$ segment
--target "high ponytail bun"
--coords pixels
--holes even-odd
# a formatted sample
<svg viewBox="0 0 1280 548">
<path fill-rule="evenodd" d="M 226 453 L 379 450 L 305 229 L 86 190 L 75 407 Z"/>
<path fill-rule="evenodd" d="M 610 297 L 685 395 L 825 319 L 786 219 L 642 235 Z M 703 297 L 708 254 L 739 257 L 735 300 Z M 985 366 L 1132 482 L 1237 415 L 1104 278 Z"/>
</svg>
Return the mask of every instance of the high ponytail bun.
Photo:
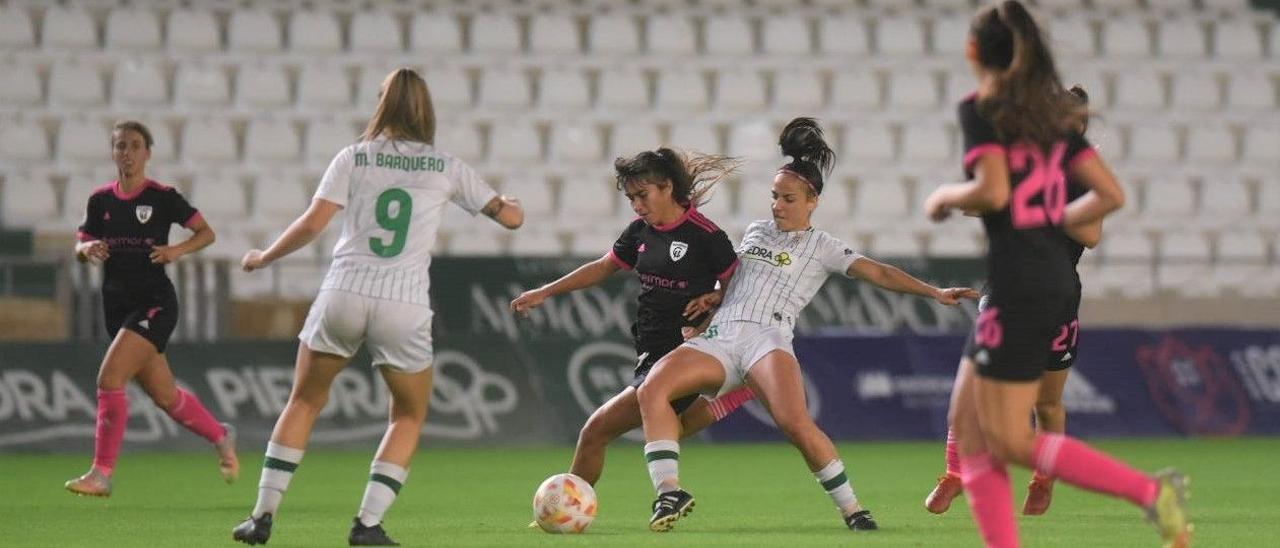
<svg viewBox="0 0 1280 548">
<path fill-rule="evenodd" d="M 814 194 L 821 194 L 823 188 L 825 175 L 829 175 L 834 165 L 835 153 L 825 141 L 823 131 L 815 119 L 806 117 L 798 117 L 789 122 L 779 137 L 779 145 L 783 154 L 792 158 L 791 162 L 783 166 L 781 170 L 792 171 L 807 181 L 812 187 Z"/>
</svg>

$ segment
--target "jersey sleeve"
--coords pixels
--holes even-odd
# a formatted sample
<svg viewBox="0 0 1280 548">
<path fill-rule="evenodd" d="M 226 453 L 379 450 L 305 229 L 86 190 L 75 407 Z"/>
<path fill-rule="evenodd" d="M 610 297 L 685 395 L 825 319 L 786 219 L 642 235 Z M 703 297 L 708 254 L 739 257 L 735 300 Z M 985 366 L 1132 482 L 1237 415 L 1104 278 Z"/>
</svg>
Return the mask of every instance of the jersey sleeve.
<svg viewBox="0 0 1280 548">
<path fill-rule="evenodd" d="M 712 272 L 718 280 L 724 281 L 730 277 L 737 268 L 739 261 L 736 249 L 723 230 L 718 230 L 713 233 L 708 233 L 709 253 L 709 262 Z"/>
<path fill-rule="evenodd" d="M 201 213 L 175 188 L 168 192 L 168 208 L 171 216 L 169 221 L 173 224 L 179 224 L 188 229 L 199 220 L 203 218 Z"/>
<path fill-rule="evenodd" d="M 862 257 L 862 255 L 854 251 L 841 240 L 828 234 L 822 240 L 819 244 L 817 252 L 822 265 L 828 272 L 837 273 L 847 276 L 848 269 L 853 262 Z"/>
<path fill-rule="evenodd" d="M 335 156 L 326 170 L 313 198 L 322 199 L 344 207 L 348 204 L 351 177 L 354 165 L 354 145 L 345 148 Z"/>
<path fill-rule="evenodd" d="M 104 231 L 103 207 L 96 194 L 90 196 L 86 204 L 85 214 L 82 223 L 79 227 L 77 233 L 78 240 L 82 242 L 101 239 Z"/>
<path fill-rule="evenodd" d="M 1095 148 L 1083 135 L 1076 133 L 1072 133 L 1067 140 L 1067 148 L 1064 160 L 1066 169 L 1068 173 L 1078 165 L 1078 163 L 1089 158 L 1098 156 Z"/>
<path fill-rule="evenodd" d="M 1005 152 L 1005 147 L 999 140 L 993 126 L 979 114 L 975 100 L 968 100 L 961 103 L 958 109 L 959 123 L 963 138 L 963 165 L 966 176 L 973 177 L 973 167 L 979 158 L 986 154 Z"/>
<path fill-rule="evenodd" d="M 645 222 L 641 220 L 636 220 L 627 227 L 615 242 L 609 253 L 610 259 L 620 268 L 626 270 L 633 270 L 638 259 L 639 233 Z"/>
<path fill-rule="evenodd" d="M 473 216 L 480 212 L 493 198 L 497 197 L 497 192 L 476 173 L 471 167 L 461 160 L 455 158 L 450 160 L 448 171 L 448 176 L 453 186 L 453 192 L 451 200 Z"/>
</svg>

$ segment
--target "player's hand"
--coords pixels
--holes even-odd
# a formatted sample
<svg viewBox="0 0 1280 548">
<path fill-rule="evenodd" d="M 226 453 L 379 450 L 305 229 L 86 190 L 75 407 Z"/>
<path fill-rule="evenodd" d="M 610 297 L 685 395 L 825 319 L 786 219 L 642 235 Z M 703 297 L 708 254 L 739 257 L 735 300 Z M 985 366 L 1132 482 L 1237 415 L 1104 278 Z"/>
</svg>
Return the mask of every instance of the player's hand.
<svg viewBox="0 0 1280 548">
<path fill-rule="evenodd" d="M 971 288 L 947 288 L 943 289 L 939 289 L 935 296 L 935 300 L 940 303 L 945 305 L 952 306 L 959 304 L 960 300 L 965 299 L 976 299 L 980 298 L 980 292 Z"/>
<path fill-rule="evenodd" d="M 713 291 L 690 300 L 687 304 L 683 314 L 686 319 L 695 317 L 711 310 L 719 306 L 722 301 L 722 295 L 717 291 Z"/>
<path fill-rule="evenodd" d="M 174 246 L 153 246 L 152 251 L 149 256 L 152 264 L 167 264 L 175 262 L 183 256 L 183 253 Z"/>
<path fill-rule="evenodd" d="M 251 272 L 265 267 L 270 263 L 265 259 L 263 250 L 254 249 L 250 249 L 243 258 L 241 264 L 242 270 L 246 272 Z"/>
<path fill-rule="evenodd" d="M 81 261 L 87 261 L 95 264 L 99 264 L 109 258 L 109 248 L 106 243 L 100 240 L 93 240 L 79 243 L 76 250 L 77 256 Z"/>
<path fill-rule="evenodd" d="M 541 288 L 526 291 L 520 295 L 510 303 L 511 310 L 523 316 L 527 316 L 529 311 L 541 305 L 548 296 Z"/>
<path fill-rule="evenodd" d="M 685 326 L 681 328 L 683 340 L 688 340 L 697 337 L 705 331 L 705 323 L 701 326 Z"/>
<path fill-rule="evenodd" d="M 926 200 L 924 204 L 925 212 L 929 219 L 935 222 L 940 222 L 948 218 L 951 214 L 952 207 L 947 204 L 941 191 L 934 191 Z"/>
</svg>

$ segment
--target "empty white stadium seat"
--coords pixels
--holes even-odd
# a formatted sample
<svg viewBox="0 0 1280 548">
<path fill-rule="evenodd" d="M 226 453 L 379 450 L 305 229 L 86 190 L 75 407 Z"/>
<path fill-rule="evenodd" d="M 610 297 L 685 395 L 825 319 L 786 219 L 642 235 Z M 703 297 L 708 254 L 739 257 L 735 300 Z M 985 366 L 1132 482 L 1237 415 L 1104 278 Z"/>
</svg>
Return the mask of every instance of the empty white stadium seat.
<svg viewBox="0 0 1280 548">
<path fill-rule="evenodd" d="M 45 49 L 62 50 L 87 50 L 96 49 L 98 45 L 96 26 L 90 13 L 81 6 L 51 5 L 44 15 L 41 37 Z"/>
<path fill-rule="evenodd" d="M 734 112 L 752 112 L 764 109 L 766 105 L 765 90 L 765 84 L 759 73 L 747 70 L 730 70 L 719 73 L 716 81 L 716 108 L 723 111 Z"/>
<path fill-rule="evenodd" d="M 852 13 L 846 12 L 832 16 L 818 18 L 819 50 L 825 54 L 831 56 L 841 56 L 851 54 L 864 54 L 870 51 L 868 32 L 865 23 L 862 18 Z"/>
<path fill-rule="evenodd" d="M 1149 32 L 1146 22 L 1142 19 L 1134 17 L 1106 18 L 1102 23 L 1102 44 L 1105 55 L 1112 58 L 1119 57 L 1148 57 L 1151 53 Z"/>
<path fill-rule="evenodd" d="M 1230 108 L 1242 110 L 1271 110 L 1276 108 L 1275 89 L 1272 79 L 1265 73 L 1258 71 L 1240 71 L 1232 74 L 1228 82 L 1226 96 L 1226 103 Z"/>
<path fill-rule="evenodd" d="M 375 64 L 361 67 L 357 82 L 357 105 L 363 108 L 372 109 L 378 102 L 382 83 L 394 68 L 388 65 Z M 434 90 L 431 90 L 433 103 L 436 100 Z M 433 82 L 428 80 L 429 88 Z M 471 92 L 468 88 L 468 97 Z"/>
<path fill-rule="evenodd" d="M 542 107 L 559 112 L 574 111 L 590 107 L 590 93 L 588 81 L 585 75 L 581 70 L 569 68 L 558 68 L 544 71 L 541 76 L 540 81 L 539 103 Z"/>
<path fill-rule="evenodd" d="M 319 112 L 339 111 L 351 107 L 350 82 L 346 72 L 340 65 L 323 63 L 312 63 L 304 66 L 300 73 L 298 83 L 298 105 Z M 433 92 L 432 97 L 434 102 L 435 97 Z"/>
<path fill-rule="evenodd" d="M 230 175 L 214 173 L 201 173 L 191 183 L 190 201 L 212 224 L 221 225 L 229 221 L 244 220 L 248 215 L 246 192 L 243 183 Z"/>
<path fill-rule="evenodd" d="M 167 33 L 167 41 L 171 49 L 182 52 L 208 52 L 220 49 L 219 25 L 213 14 L 208 11 L 185 8 L 178 8 L 170 12 L 166 23 Z"/>
<path fill-rule="evenodd" d="M 1201 59 L 1207 56 L 1207 43 L 1204 26 L 1200 21 L 1187 17 L 1178 18 L 1159 21 L 1158 37 L 1160 54 L 1167 58 L 1184 58 Z"/>
<path fill-rule="evenodd" d="M 872 165 L 879 162 L 889 162 L 896 158 L 895 140 L 891 128 L 885 125 L 867 122 L 855 122 L 846 128 L 840 149 L 843 156 L 861 163 L 865 162 Z"/>
<path fill-rule="evenodd" d="M 707 154 L 721 154 L 720 140 L 714 127 L 706 123 L 692 122 L 679 122 L 672 125 L 669 137 L 664 145 L 679 148 L 691 150 Z"/>
<path fill-rule="evenodd" d="M 538 222 L 552 217 L 555 213 L 554 195 L 551 185 L 544 178 L 522 174 L 514 178 L 503 181 L 502 192 L 518 198 L 525 213 L 526 218 Z"/>
<path fill-rule="evenodd" d="M 856 186 L 853 203 L 854 214 L 852 220 L 856 225 L 871 227 L 889 225 L 899 222 L 909 215 L 908 198 L 906 190 L 899 180 L 862 180 Z"/>
<path fill-rule="evenodd" d="M 245 144 L 245 157 L 248 161 L 268 163 L 292 163 L 300 158 L 301 145 L 299 135 L 291 122 L 284 120 L 265 118 L 250 120 L 246 131 Z"/>
<path fill-rule="evenodd" d="M 1236 147 L 1235 136 L 1229 127 L 1218 125 L 1196 125 L 1188 128 L 1186 147 L 1186 158 L 1189 163 L 1196 164 L 1221 164 L 1236 161 Z"/>
<path fill-rule="evenodd" d="M 912 56 L 923 55 L 925 48 L 925 39 L 924 30 L 919 20 L 913 17 L 905 16 L 884 17 L 877 21 L 876 29 L 877 45 L 877 53 L 881 55 L 902 56 Z"/>
<path fill-rule="evenodd" d="M 1073 16 L 1057 17 L 1050 20 L 1050 33 L 1053 52 L 1066 56 L 1093 56 L 1096 52 L 1095 37 L 1092 22 L 1084 17 Z"/>
<path fill-rule="evenodd" d="M 1185 179 L 1170 177 L 1160 177 L 1147 181 L 1145 188 L 1145 205 L 1142 212 L 1153 224 L 1164 225 L 1191 217 L 1194 212 L 1197 202 L 1192 184 Z"/>
<path fill-rule="evenodd" d="M 467 123 L 442 120 L 438 122 L 435 143 L 436 147 L 457 157 L 470 164 L 475 164 L 483 158 L 483 144 L 481 135 L 475 127 Z"/>
<path fill-rule="evenodd" d="M 177 104 L 189 107 L 202 108 L 224 106 L 230 102 L 230 85 L 225 71 L 222 67 L 195 63 L 189 63 L 178 66 L 175 78 L 175 99 Z"/>
<path fill-rule="evenodd" d="M 1172 126 L 1160 124 L 1153 125 L 1135 126 L 1130 133 L 1128 160 L 1132 161 L 1152 163 L 1164 163 L 1178 160 L 1179 154 L 1178 135 Z"/>
<path fill-rule="evenodd" d="M 235 136 L 229 123 L 222 118 L 188 118 L 183 130 L 182 145 L 182 157 L 184 162 L 216 164 L 224 166 L 237 160 L 237 146 Z"/>
<path fill-rule="evenodd" d="M 59 126 L 55 145 L 58 161 L 73 164 L 92 164 L 110 161 L 111 157 L 111 147 L 109 141 L 109 130 L 100 120 L 83 117 L 67 117 Z"/>
<path fill-rule="evenodd" d="M 772 15 L 762 19 L 762 51 L 768 55 L 809 55 L 812 51 L 811 46 L 810 21 L 798 15 L 792 14 Z"/>
<path fill-rule="evenodd" d="M 162 71 L 162 67 L 153 63 L 135 60 L 129 60 L 118 65 L 112 79 L 112 99 L 115 104 L 124 107 L 158 107 L 168 103 L 168 79 Z"/>
<path fill-rule="evenodd" d="M 562 224 L 573 226 L 593 226 L 593 222 L 611 218 L 613 214 L 612 204 L 618 203 L 621 193 L 604 177 L 579 177 L 569 176 L 563 181 L 561 186 L 559 216 Z M 613 229 L 600 228 L 605 232 L 609 232 Z M 623 227 L 619 225 L 616 229 L 620 232 Z M 630 209 L 625 212 L 630 216 Z"/>
<path fill-rule="evenodd" d="M 517 110 L 526 108 L 530 105 L 531 99 L 530 83 L 524 74 L 517 69 L 505 68 L 488 69 L 482 74 L 479 84 L 479 106 L 504 110 Z"/>
<path fill-rule="evenodd" d="M 599 80 L 599 107 L 605 111 L 632 111 L 644 109 L 649 106 L 648 85 L 643 75 L 639 70 L 632 68 L 611 68 L 602 71 Z"/>
<path fill-rule="evenodd" d="M 706 84 L 702 74 L 690 69 L 679 68 L 661 72 L 658 77 L 656 89 L 656 107 L 665 113 L 686 113 L 706 110 L 708 102 Z"/>
<path fill-rule="evenodd" d="M 851 197 L 848 183 L 843 179 L 833 177 L 826 180 L 819 198 L 819 203 L 813 214 L 815 224 L 829 230 L 844 226 L 850 217 L 851 207 Z M 756 211 L 761 210 L 757 206 Z"/>
<path fill-rule="evenodd" d="M 697 206 L 699 212 L 714 222 L 718 220 L 722 222 L 727 221 L 735 216 L 735 196 L 734 187 L 727 181 L 721 181 L 708 191 L 704 198 L 704 202 Z"/>
<path fill-rule="evenodd" d="M 869 247 L 869 254 L 881 259 L 918 257 L 924 254 L 923 246 L 918 236 L 909 232 L 895 231 L 877 231 L 872 237 Z"/>
<path fill-rule="evenodd" d="M 1266 243 L 1261 234 L 1255 230 L 1222 231 L 1217 238 L 1217 259 L 1213 265 L 1212 282 L 1219 290 L 1223 289 L 1250 296 L 1255 296 L 1267 290 L 1259 287 L 1258 281 L 1266 266 Z"/>
<path fill-rule="evenodd" d="M 1201 188 L 1201 205 L 1200 216 L 1210 224 L 1219 225 L 1226 225 L 1239 223 L 1250 215 L 1251 209 L 1249 190 L 1242 181 L 1229 179 L 1212 181 L 1205 180 Z"/>
<path fill-rule="evenodd" d="M 929 255 L 937 257 L 981 257 L 983 253 L 983 248 L 978 238 L 971 232 L 960 230 L 946 230 L 944 225 L 942 230 L 934 232 L 929 241 Z"/>
<path fill-rule="evenodd" d="M 732 124 L 728 134 L 727 151 L 728 155 L 742 158 L 749 163 L 744 167 L 748 172 L 752 172 L 770 169 L 780 160 L 778 148 L 778 133 L 766 120 L 748 120 Z"/>
<path fill-rule="evenodd" d="M 104 105 L 104 83 L 101 75 L 95 66 L 79 62 L 77 59 L 58 61 L 53 67 L 49 79 L 49 99 L 51 104 L 72 107 L 90 107 Z"/>
<path fill-rule="evenodd" d="M 0 224 L 7 226 L 31 226 L 58 218 L 56 194 L 48 179 L 37 174 L 24 172 L 11 172 L 5 181 L 0 199 Z"/>
<path fill-rule="evenodd" d="M 497 235 L 490 233 L 455 233 L 449 240 L 447 254 L 454 256 L 491 256 L 503 253 L 505 249 L 502 241 Z M 447 205 L 446 210 L 459 208 Z"/>
<path fill-rule="evenodd" d="M 0 47 L 17 49 L 22 48 L 29 48 L 35 46 L 35 39 L 34 26 L 26 8 L 18 5 L 8 4 L 0 7 Z"/>
<path fill-rule="evenodd" d="M 261 53 L 276 52 L 280 50 L 283 42 L 282 29 L 274 14 L 264 9 L 245 8 L 232 10 L 228 26 L 228 42 L 230 50 L 252 53 Z"/>
<path fill-rule="evenodd" d="M 916 123 L 904 127 L 902 138 L 902 161 L 908 163 L 913 167 L 930 164 L 945 164 L 952 158 L 952 140 L 945 126 L 934 123 Z"/>
<path fill-rule="evenodd" d="M 934 19 L 932 39 L 932 50 L 935 55 L 953 57 L 963 53 L 969 34 L 970 22 L 964 17 L 944 16 Z"/>
<path fill-rule="evenodd" d="M 351 51 L 356 53 L 385 54 L 397 53 L 403 50 L 403 38 L 400 24 L 395 15 L 387 11 L 381 10 L 358 10 L 353 16 L 351 23 Z"/>
<path fill-rule="evenodd" d="M 1220 108 L 1221 104 L 1219 84 L 1215 76 L 1211 73 L 1187 70 L 1175 73 L 1172 78 L 1171 103 L 1174 108 L 1198 111 L 1214 111 Z"/>
<path fill-rule="evenodd" d="M 1149 70 L 1133 70 L 1121 72 L 1117 77 L 1115 106 L 1126 109 L 1138 109 L 1149 110 L 1162 108 L 1164 104 L 1163 86 L 1159 74 Z"/>
<path fill-rule="evenodd" d="M 1214 53 L 1219 59 L 1234 60 L 1260 60 L 1263 55 L 1263 47 L 1262 36 L 1257 23 L 1250 19 L 1217 20 L 1214 30 Z"/>
<path fill-rule="evenodd" d="M 977 88 L 977 82 L 971 70 L 964 69 L 962 70 L 955 70 L 944 74 L 945 79 L 944 92 L 943 107 L 947 109 L 952 109 L 967 97 L 975 92 Z M 1069 87 L 1072 84 L 1065 84 Z"/>
<path fill-rule="evenodd" d="M 751 27 L 750 23 L 744 16 L 725 14 L 710 16 L 705 22 L 704 31 L 706 52 L 713 55 L 748 55 L 754 52 Z"/>
<path fill-rule="evenodd" d="M 852 109 L 857 110 L 874 110 L 879 109 L 881 102 L 881 92 L 879 79 L 875 73 L 867 70 L 838 71 L 833 80 L 831 90 L 831 108 L 840 111 Z"/>
<path fill-rule="evenodd" d="M 606 159 L 610 160 L 622 157 L 630 157 L 643 151 L 656 149 L 662 143 L 657 127 L 650 122 L 639 120 L 633 120 L 620 123 L 613 127 L 611 135 L 610 153 Z"/>
<path fill-rule="evenodd" d="M 216 226 L 217 236 L 214 243 L 198 252 L 200 257 L 208 259 L 234 261 L 238 264 L 248 250 L 256 246 L 245 233 L 232 227 Z M 251 276 L 244 276 L 244 279 L 263 280 L 270 280 L 264 273 L 255 273 Z M 243 288 L 242 284 L 232 283 L 232 289 L 239 295 L 244 295 L 236 291 Z M 249 274 L 237 269 L 231 269 L 234 276 Z"/>
<path fill-rule="evenodd" d="M 291 12 L 288 19 L 288 33 L 291 51 L 300 53 L 323 54 L 339 53 L 343 48 L 340 25 L 334 14 L 330 11 L 318 9 L 298 9 Z"/>
<path fill-rule="evenodd" d="M 88 200 L 95 190 L 107 184 L 114 176 L 108 179 L 99 178 L 88 171 L 78 171 L 70 174 L 64 189 L 62 203 L 62 222 L 69 228 L 77 227 L 84 221 Z"/>
<path fill-rule="evenodd" d="M 1244 135 L 1243 144 L 1243 157 L 1247 162 L 1261 166 L 1275 166 L 1280 165 L 1280 125 L 1263 126 L 1257 125 L 1247 129 Z"/>
<path fill-rule="evenodd" d="M 4 107 L 27 107 L 42 104 L 44 100 L 40 77 L 35 67 L 31 65 L 8 62 L 0 65 L 0 73 L 6 76 L 0 80 L 0 104 Z"/>
<path fill-rule="evenodd" d="M 577 54 L 580 48 L 577 24 L 568 13 L 540 13 L 531 18 L 530 25 L 530 48 L 532 52 L 546 54 Z"/>
<path fill-rule="evenodd" d="M 552 129 L 550 137 L 551 161 L 586 163 L 600 162 L 602 147 L 601 133 L 597 128 L 577 123 L 562 123 L 557 125 Z"/>
<path fill-rule="evenodd" d="M 938 108 L 938 91 L 936 79 L 932 73 L 918 70 L 904 70 L 895 72 L 888 80 L 888 90 L 887 94 L 890 99 L 891 106 L 906 110 L 926 110 Z"/>
<path fill-rule="evenodd" d="M 813 71 L 800 69 L 787 69 L 774 74 L 774 108 L 788 116 L 812 113 L 823 106 L 824 98 L 821 80 L 819 74 Z"/>
<path fill-rule="evenodd" d="M 438 53 L 454 53 L 461 52 L 463 48 L 463 40 L 461 26 L 456 17 L 446 12 L 422 10 L 415 10 L 410 26 L 410 49 L 415 52 Z"/>
<path fill-rule="evenodd" d="M 1152 264 L 1155 255 L 1151 240 L 1142 233 L 1117 230 L 1109 230 L 1099 246 L 1106 259 L 1099 267 L 1096 284 L 1105 291 L 1118 293 L 1127 297 L 1142 297 L 1150 295 L 1155 288 Z"/>
<path fill-rule="evenodd" d="M 601 231 L 603 232 L 579 232 L 573 234 L 569 250 L 570 254 L 575 256 L 595 258 L 609 253 L 618 235 Z"/>
<path fill-rule="evenodd" d="M 1213 286 L 1209 278 L 1211 253 L 1208 239 L 1201 232 L 1174 231 L 1165 233 L 1161 239 L 1160 252 L 1160 262 L 1157 272 L 1157 283 L 1162 289 L 1171 290 L 1179 294 L 1190 296 L 1205 296 L 1212 292 Z"/>
<path fill-rule="evenodd" d="M 504 167 L 508 164 L 529 164 L 536 163 L 542 160 L 541 142 L 537 130 L 531 125 L 524 123 L 505 122 L 494 125 L 490 133 L 489 159 L 491 164 Z"/>
<path fill-rule="evenodd" d="M 106 23 L 106 36 L 105 43 L 107 48 L 121 50 L 154 50 L 159 48 L 161 44 L 161 33 L 158 19 L 153 11 L 137 7 L 123 7 L 117 6 L 110 11 Z"/>
<path fill-rule="evenodd" d="M 436 109 L 463 109 L 470 108 L 472 104 L 471 80 L 465 71 L 458 67 L 433 65 L 423 77 L 428 86 L 433 104 Z"/>
<path fill-rule="evenodd" d="M 177 140 L 173 134 L 170 125 L 161 119 L 153 118 L 145 118 L 140 120 L 152 134 L 154 143 L 152 149 L 151 166 L 168 164 L 178 159 L 177 148 Z M 108 126 L 103 126 L 103 137 L 99 140 L 109 142 L 105 132 Z M 104 152 L 102 158 L 109 158 L 109 152 Z"/>
<path fill-rule="evenodd" d="M 253 183 L 254 195 L 254 209 L 253 214 L 256 220 L 265 224 L 276 225 L 289 222 L 305 210 L 310 199 L 297 179 L 282 174 L 267 172 L 258 177 Z"/>
<path fill-rule="evenodd" d="M 618 54 L 627 55 L 636 53 L 640 51 L 640 36 L 639 27 L 634 17 L 624 14 L 598 14 L 591 17 L 588 27 L 588 49 L 593 54 Z"/>
<path fill-rule="evenodd" d="M 305 160 L 309 165 L 323 169 L 328 166 L 333 157 L 342 149 L 356 142 L 358 135 L 349 124 L 343 121 L 331 119 L 312 120 L 308 125 L 305 136 L 306 150 Z"/>
<path fill-rule="evenodd" d="M 520 51 L 521 45 L 521 35 L 518 23 L 512 15 L 504 13 L 485 13 L 474 16 L 470 22 L 471 51 L 479 53 L 514 53 Z"/>
<path fill-rule="evenodd" d="M 509 250 L 511 255 L 520 256 L 545 257 L 562 257 L 566 249 L 562 238 L 555 232 L 544 229 L 535 228 L 516 231 L 512 236 Z"/>
<path fill-rule="evenodd" d="M 671 55 L 686 55 L 696 53 L 696 34 L 692 22 L 686 17 L 680 14 L 659 14 L 648 18 L 646 28 L 646 36 L 647 52 Z"/>
</svg>

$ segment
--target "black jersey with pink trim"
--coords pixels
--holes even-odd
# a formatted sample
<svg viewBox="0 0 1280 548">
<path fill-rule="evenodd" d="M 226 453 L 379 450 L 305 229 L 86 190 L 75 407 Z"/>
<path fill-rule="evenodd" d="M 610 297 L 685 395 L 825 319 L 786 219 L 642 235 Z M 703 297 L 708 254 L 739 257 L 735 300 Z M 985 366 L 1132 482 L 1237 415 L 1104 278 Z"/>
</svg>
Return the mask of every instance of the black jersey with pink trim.
<svg viewBox="0 0 1280 548">
<path fill-rule="evenodd" d="M 637 316 L 633 329 L 638 349 L 670 344 L 674 336 L 678 342 L 680 328 L 689 324 L 683 315 L 687 303 L 693 298 L 713 291 L 717 280 L 727 279 L 739 264 L 736 252 L 725 232 L 695 209 L 691 207 L 677 220 L 667 225 L 652 226 L 641 219 L 634 220 L 615 242 L 609 256 L 618 267 L 636 272 L 641 282 Z"/>
<path fill-rule="evenodd" d="M 1000 140 L 994 127 L 980 114 L 975 95 L 959 103 L 958 114 L 964 149 L 964 170 L 967 177 L 973 178 L 975 164 L 984 155 L 995 154 L 1005 161 L 1009 169 L 1011 187 L 1009 201 L 1004 209 L 984 214 L 982 219 L 989 242 L 987 261 L 988 277 L 993 297 L 1006 296 L 1020 297 L 1064 295 L 1070 291 L 1074 281 L 1074 266 L 1068 246 L 1064 245 L 1062 225 L 1067 201 L 1067 175 L 1071 166 L 1095 153 L 1088 141 L 1078 133 L 1064 134 L 1061 139 L 1044 148 L 1028 143 L 1011 143 Z"/>
<path fill-rule="evenodd" d="M 117 180 L 100 187 L 89 197 L 83 223 L 79 228 L 78 237 L 80 241 L 100 240 L 107 244 L 110 254 L 104 265 L 103 291 L 120 291 L 130 295 L 141 296 L 159 289 L 172 288 L 162 265 L 152 264 L 149 257 L 154 247 L 168 245 L 170 225 L 179 224 L 189 228 L 202 216 L 176 189 L 148 179 L 144 184 L 130 193 L 124 193 Z"/>
</svg>

